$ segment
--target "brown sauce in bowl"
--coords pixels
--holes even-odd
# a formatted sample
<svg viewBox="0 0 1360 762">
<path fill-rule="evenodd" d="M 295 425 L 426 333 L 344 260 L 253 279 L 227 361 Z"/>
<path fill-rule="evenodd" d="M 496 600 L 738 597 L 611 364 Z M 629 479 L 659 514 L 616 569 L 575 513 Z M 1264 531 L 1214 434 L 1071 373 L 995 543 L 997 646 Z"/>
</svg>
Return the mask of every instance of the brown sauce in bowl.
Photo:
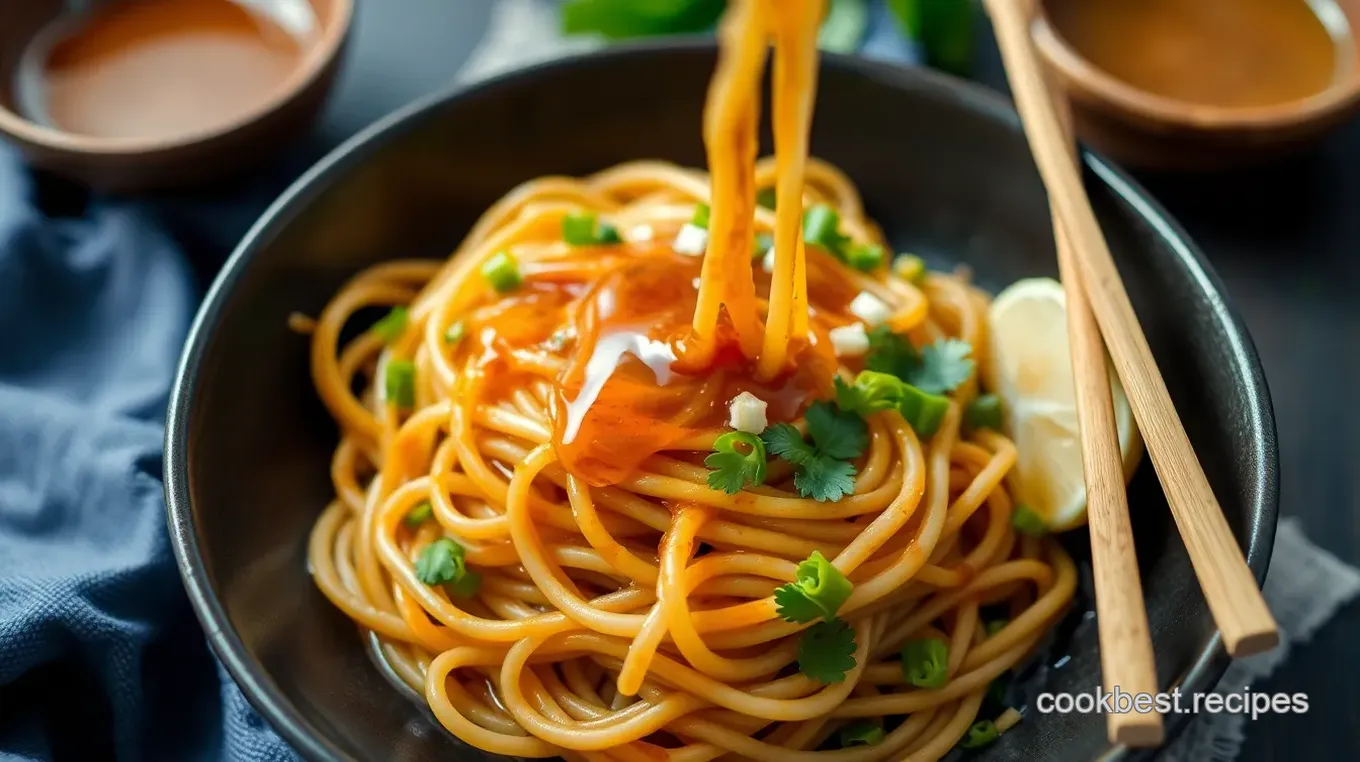
<svg viewBox="0 0 1360 762">
<path fill-rule="evenodd" d="M 1136 88 L 1152 94 L 1181 101 L 1230 108 L 1263 107 L 1305 99 L 1329 88 L 1352 62 L 1345 16 L 1332 0 L 1049 0 L 1045 6 L 1049 19 L 1060 36 L 1092 65 Z"/>
<path fill-rule="evenodd" d="M 302 63 L 308 46 L 316 33 L 316 21 L 308 1 L 262 2 L 255 0 L 109 0 L 83 16 L 60 19 L 35 40 L 19 70 L 19 101 L 25 116 L 41 124 L 70 133 L 105 138 L 171 139 L 225 127 L 242 117 L 267 106 Z"/>
</svg>

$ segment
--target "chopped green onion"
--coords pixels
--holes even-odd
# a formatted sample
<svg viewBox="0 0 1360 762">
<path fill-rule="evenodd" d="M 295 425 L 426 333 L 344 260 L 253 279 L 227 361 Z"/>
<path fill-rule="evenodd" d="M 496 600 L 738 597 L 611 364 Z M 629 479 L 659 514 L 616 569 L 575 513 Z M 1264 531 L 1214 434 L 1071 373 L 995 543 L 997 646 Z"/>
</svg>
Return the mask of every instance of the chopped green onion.
<svg viewBox="0 0 1360 762">
<path fill-rule="evenodd" d="M 845 260 L 848 265 L 857 270 L 869 272 L 882 266 L 885 260 L 885 253 L 884 248 L 876 244 L 869 243 L 852 246 L 846 251 Z"/>
<path fill-rule="evenodd" d="M 409 409 L 414 407 L 415 395 L 415 366 L 413 362 L 408 360 L 390 360 L 387 364 L 385 375 L 385 399 L 400 409 Z"/>
<path fill-rule="evenodd" d="M 758 233 L 755 237 L 755 247 L 753 257 L 761 257 L 771 249 L 773 248 L 774 242 L 774 236 L 770 233 Z"/>
<path fill-rule="evenodd" d="M 759 206 L 772 210 L 776 208 L 776 188 L 770 187 L 759 190 L 756 200 Z"/>
<path fill-rule="evenodd" d="M 481 273 L 483 277 L 492 287 L 496 291 L 503 294 L 514 290 L 522 284 L 523 278 L 516 259 L 507 251 L 502 250 L 490 257 L 481 267 Z"/>
<path fill-rule="evenodd" d="M 984 627 L 985 632 L 988 637 L 994 636 L 1008 625 L 1009 621 L 1005 619 L 1000 619 L 987 622 Z"/>
<path fill-rule="evenodd" d="M 970 402 L 964 413 L 964 421 L 966 426 L 973 429 L 991 429 L 995 431 L 1001 431 L 1004 423 L 1002 400 L 997 394 L 984 394 L 977 397 Z"/>
<path fill-rule="evenodd" d="M 886 736 L 881 722 L 865 719 L 861 719 L 851 723 L 840 729 L 838 736 L 842 749 L 857 745 L 875 745 L 882 742 Z"/>
<path fill-rule="evenodd" d="M 432 517 L 432 506 L 429 501 L 425 501 L 418 504 L 408 511 L 403 520 L 408 527 L 415 528 L 421 525 Z"/>
<path fill-rule="evenodd" d="M 963 749 L 974 749 L 981 748 L 995 741 L 1000 735 L 992 720 L 983 720 L 975 723 L 970 727 L 958 745 Z"/>
<path fill-rule="evenodd" d="M 566 243 L 575 246 L 591 245 L 595 243 L 595 233 L 597 218 L 593 213 L 567 213 L 562 220 L 562 235 Z"/>
<path fill-rule="evenodd" d="M 402 336 L 407 326 L 409 318 L 408 309 L 404 306 L 394 306 L 388 314 L 373 325 L 372 331 L 382 338 L 384 342 L 389 344 L 394 342 Z"/>
<path fill-rule="evenodd" d="M 466 332 L 466 327 L 464 322 L 460 320 L 451 325 L 444 333 L 444 342 L 451 345 L 459 343 L 464 337 Z"/>
<path fill-rule="evenodd" d="M 949 406 L 949 399 L 941 395 L 929 394 L 891 374 L 872 370 L 863 370 L 856 378 L 854 386 L 845 385 L 839 378 L 835 379 L 837 404 L 841 409 L 864 415 L 881 410 L 896 408 L 920 437 L 929 437 L 936 433 Z"/>
<path fill-rule="evenodd" d="M 622 242 L 622 238 L 616 227 L 610 224 L 598 222 L 597 216 L 589 211 L 564 215 L 562 222 L 562 238 L 569 244 L 575 246 L 602 245 L 617 244 Z"/>
<path fill-rule="evenodd" d="M 948 409 L 949 401 L 947 397 L 935 394 L 929 394 L 907 383 L 904 387 L 906 391 L 899 403 L 899 411 L 920 437 L 929 437 L 936 433 Z"/>
<path fill-rule="evenodd" d="M 835 209 L 827 205 L 816 205 L 807 210 L 804 216 L 803 225 L 805 243 L 820 246 L 833 254 L 838 253 L 843 243 L 843 239 L 839 231 L 839 215 Z"/>
<path fill-rule="evenodd" d="M 1023 504 L 1017 504 L 1014 508 L 1012 518 L 1012 524 L 1021 533 L 1036 538 L 1044 536 L 1047 532 L 1047 525 L 1043 518 Z"/>
<path fill-rule="evenodd" d="M 699 202 L 696 206 L 691 224 L 701 228 L 708 229 L 710 222 L 711 208 L 707 203 Z"/>
<path fill-rule="evenodd" d="M 901 649 L 901 666 L 904 676 L 912 685 L 922 688 L 938 688 L 946 683 L 948 675 L 948 646 L 944 641 L 936 638 L 908 640 Z"/>
<path fill-rule="evenodd" d="M 902 254 L 895 259 L 892 266 L 893 273 L 902 279 L 919 286 L 924 283 L 927 273 L 924 261 L 920 257 L 910 254 Z"/>
<path fill-rule="evenodd" d="M 806 623 L 819 618 L 828 621 L 834 619 L 837 611 L 849 597 L 853 589 L 852 583 L 818 551 L 813 551 L 810 557 L 796 567 L 795 582 L 778 587 L 774 593 L 778 614 L 787 621 Z"/>
<path fill-rule="evenodd" d="M 424 584 L 431 586 L 455 582 L 466 574 L 465 551 L 464 547 L 450 538 L 444 537 L 433 541 L 423 549 L 415 564 L 415 572 L 418 579 Z"/>
</svg>

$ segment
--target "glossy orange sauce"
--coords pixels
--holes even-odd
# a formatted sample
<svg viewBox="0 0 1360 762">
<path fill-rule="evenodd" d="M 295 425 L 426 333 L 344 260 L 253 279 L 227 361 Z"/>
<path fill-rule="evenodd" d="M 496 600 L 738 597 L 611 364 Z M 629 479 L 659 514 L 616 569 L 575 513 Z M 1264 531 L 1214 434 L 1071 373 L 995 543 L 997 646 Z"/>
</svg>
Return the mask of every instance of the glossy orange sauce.
<svg viewBox="0 0 1360 762">
<path fill-rule="evenodd" d="M 25 109 L 31 119 L 68 132 L 107 138 L 173 138 L 224 126 L 267 105 L 301 63 L 307 40 L 290 33 L 259 11 L 248 10 L 248 3 L 225 0 L 108 0 L 83 19 L 65 20 L 51 29 L 43 49 L 29 51 L 36 60 L 21 72 L 21 90 L 27 90 Z M 283 0 L 290 10 L 312 12 L 305 0 Z"/>
<path fill-rule="evenodd" d="M 485 312 L 473 346 L 466 350 L 482 357 L 489 399 L 494 401 L 499 390 L 522 388 L 527 377 L 515 360 L 516 350 L 541 350 L 563 326 L 573 326 L 574 337 L 569 346 L 548 349 L 566 360 L 565 370 L 554 380 L 553 437 L 559 459 L 567 470 L 596 486 L 616 483 L 636 471 L 645 460 L 687 436 L 726 427 L 730 400 L 745 390 L 767 402 L 770 422 L 793 421 L 812 399 L 830 396 L 837 362 L 823 328 L 815 331 L 814 340 L 797 348 L 785 373 L 766 384 L 756 380 L 754 364 L 740 353 L 735 332 L 724 315 L 718 338 L 718 350 L 706 366 L 695 366 L 685 361 L 685 347 L 697 298 L 701 260 L 657 248 L 624 245 L 629 251 L 614 270 L 591 284 L 533 281 Z M 663 365 L 668 377 L 659 383 L 656 366 L 625 353 L 611 369 L 574 431 L 569 433 L 569 410 L 589 381 L 588 365 L 603 342 L 625 334 L 669 348 L 674 358 Z M 815 294 L 842 309 L 855 292 L 834 286 Z M 759 298 L 768 296 L 769 276 L 756 279 Z M 708 403 L 695 404 L 709 390 Z"/>
<path fill-rule="evenodd" d="M 1183 101 L 1226 107 L 1267 106 L 1302 99 L 1326 90 L 1337 77 L 1338 45 L 1309 0 L 1048 0 L 1044 6 L 1056 30 L 1077 52 L 1100 69 L 1146 92 Z M 1338 21 L 1346 18 L 1332 0 L 1313 0 L 1320 8 L 1329 9 Z"/>
</svg>

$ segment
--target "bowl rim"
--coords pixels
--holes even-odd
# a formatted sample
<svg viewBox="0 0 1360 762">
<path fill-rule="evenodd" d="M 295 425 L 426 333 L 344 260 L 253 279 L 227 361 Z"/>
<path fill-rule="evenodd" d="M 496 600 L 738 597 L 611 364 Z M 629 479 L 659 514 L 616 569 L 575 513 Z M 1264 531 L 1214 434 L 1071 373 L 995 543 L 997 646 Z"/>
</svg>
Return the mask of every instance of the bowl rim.
<svg viewBox="0 0 1360 762">
<path fill-rule="evenodd" d="M 1343 111 L 1360 99 L 1360 27 L 1353 21 L 1347 24 L 1356 59 L 1345 75 L 1318 93 L 1282 103 L 1247 107 L 1230 107 L 1184 101 L 1155 94 L 1129 84 L 1105 72 L 1079 53 L 1057 30 L 1048 18 L 1046 2 L 1040 1 L 1030 27 L 1031 38 L 1042 58 L 1056 73 L 1071 95 L 1106 111 L 1127 116 L 1149 124 L 1210 131 L 1250 130 L 1263 132 L 1286 129 L 1328 119 Z"/>
<path fill-rule="evenodd" d="M 157 155 L 180 150 L 187 147 L 211 142 L 249 127 L 279 112 L 322 79 L 343 50 L 353 24 L 356 0 L 334 0 L 334 17 L 330 23 L 322 26 L 321 35 L 306 52 L 302 60 L 264 103 L 242 112 L 220 125 L 203 128 L 165 138 L 145 137 L 101 137 L 69 132 L 30 121 L 15 110 L 0 103 L 0 133 L 34 149 L 81 156 L 116 157 Z"/>
<path fill-rule="evenodd" d="M 416 127 L 425 116 L 450 104 L 500 88 L 521 85 L 549 72 L 602 62 L 620 66 L 637 57 L 714 52 L 712 41 L 688 37 L 620 44 L 534 64 L 469 84 L 457 84 L 420 98 L 384 116 L 339 145 L 299 177 L 262 214 L 231 253 L 206 292 L 188 332 L 169 397 L 166 420 L 164 477 L 167 523 L 178 570 L 195 613 L 213 651 L 248 701 L 293 748 L 308 760 L 360 762 L 329 739 L 286 699 L 236 633 L 206 569 L 189 492 L 188 428 L 204 357 L 212 345 L 229 295 L 262 243 L 323 191 L 328 180 L 360 164 L 388 140 Z M 1211 298 L 1212 313 L 1225 330 L 1236 374 L 1254 391 L 1243 417 L 1257 435 L 1250 440 L 1263 467 L 1251 487 L 1253 521 L 1248 530 L 1246 559 L 1259 587 L 1265 581 L 1278 520 L 1278 449 L 1271 397 L 1256 349 L 1237 310 L 1227 301 L 1221 280 L 1183 230 L 1150 195 L 1121 170 L 1096 155 L 1083 151 L 1083 162 L 1171 248 L 1197 286 Z M 820 65 L 895 86 L 925 87 L 936 97 L 953 100 L 982 115 L 1021 129 L 1019 118 L 1009 101 L 993 89 L 921 67 L 909 67 L 847 55 L 826 53 Z M 1169 683 L 1185 692 L 1209 691 L 1230 663 L 1221 643 L 1221 635 L 1216 629 L 1200 646 L 1191 666 Z M 1120 762 L 1149 753 L 1112 744 L 1095 757 L 1101 762 Z M 1192 717 L 1175 713 L 1166 718 L 1169 739 Z"/>
</svg>

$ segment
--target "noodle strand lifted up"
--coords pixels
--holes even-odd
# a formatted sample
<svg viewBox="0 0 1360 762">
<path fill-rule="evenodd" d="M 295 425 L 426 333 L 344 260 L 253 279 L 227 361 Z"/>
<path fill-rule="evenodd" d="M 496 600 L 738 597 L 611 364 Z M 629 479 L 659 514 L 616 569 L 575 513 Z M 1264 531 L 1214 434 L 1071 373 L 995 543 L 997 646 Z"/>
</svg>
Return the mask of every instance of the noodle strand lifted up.
<svg viewBox="0 0 1360 762">
<path fill-rule="evenodd" d="M 931 760 L 996 733 L 979 713 L 1001 709 L 988 686 L 1024 659 L 1070 602 L 1077 581 L 1073 563 L 1056 543 L 1016 534 L 1005 480 L 1016 459 L 1015 445 L 997 431 L 963 426 L 963 410 L 978 393 L 975 362 L 965 355 L 985 342 L 988 298 L 960 276 L 889 271 L 882 236 L 864 214 L 857 190 L 838 170 L 807 156 L 817 67 L 816 38 L 824 1 L 733 0 L 719 30 L 720 54 L 702 125 L 711 175 L 653 161 L 632 162 L 580 179 L 553 177 L 525 182 L 489 209 L 446 263 L 391 262 L 356 275 L 323 311 L 312 330 L 312 370 L 317 390 L 341 429 L 331 471 L 336 495 L 311 532 L 309 560 L 318 587 L 371 638 L 377 658 L 424 696 L 439 723 L 471 746 L 504 755 L 637 762 L 714 760 Z M 772 41 L 774 158 L 757 160 L 759 89 Z M 393 308 L 387 319 L 341 345 L 342 328 L 371 306 Z"/>
</svg>

